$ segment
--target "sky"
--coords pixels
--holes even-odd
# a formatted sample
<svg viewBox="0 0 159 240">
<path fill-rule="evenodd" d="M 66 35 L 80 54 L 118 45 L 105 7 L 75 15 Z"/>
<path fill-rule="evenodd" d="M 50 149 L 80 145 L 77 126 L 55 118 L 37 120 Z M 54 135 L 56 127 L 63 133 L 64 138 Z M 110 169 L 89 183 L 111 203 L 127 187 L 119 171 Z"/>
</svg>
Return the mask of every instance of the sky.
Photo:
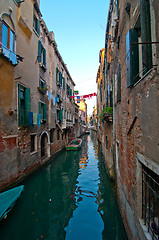
<svg viewBox="0 0 159 240">
<path fill-rule="evenodd" d="M 81 0 L 77 1 L 73 0 L 60 0 L 56 1 L 52 0 L 40 0 L 40 7 L 43 18 L 46 24 L 49 31 L 53 31 L 55 36 L 55 40 L 57 44 L 60 53 L 64 62 L 67 66 L 69 72 L 72 78 L 76 85 L 74 89 L 79 91 L 79 95 L 84 95 L 92 93 L 97 92 L 96 77 L 99 65 L 99 52 L 105 45 L 105 30 L 107 21 L 107 17 L 109 5 L 109 0 Z M 92 113 L 94 104 L 96 106 L 96 96 L 90 100 L 86 100 L 88 112 L 88 115 Z"/>
</svg>

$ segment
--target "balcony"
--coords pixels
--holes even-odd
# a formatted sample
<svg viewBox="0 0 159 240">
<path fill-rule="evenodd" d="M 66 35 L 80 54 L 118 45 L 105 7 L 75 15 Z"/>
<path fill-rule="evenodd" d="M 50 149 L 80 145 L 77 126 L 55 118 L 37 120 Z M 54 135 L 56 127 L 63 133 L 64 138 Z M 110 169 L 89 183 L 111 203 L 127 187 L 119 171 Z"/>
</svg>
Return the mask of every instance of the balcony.
<svg viewBox="0 0 159 240">
<path fill-rule="evenodd" d="M 67 129 L 65 128 L 72 127 L 73 126 L 73 122 L 74 121 L 70 120 L 63 119 L 62 125 L 62 129 Z"/>
<path fill-rule="evenodd" d="M 1 54 L 5 57 L 15 66 L 18 64 L 17 59 L 17 57 L 15 53 L 3 45 L 2 44 L 1 42 L 0 45 L 0 56 Z"/>
</svg>

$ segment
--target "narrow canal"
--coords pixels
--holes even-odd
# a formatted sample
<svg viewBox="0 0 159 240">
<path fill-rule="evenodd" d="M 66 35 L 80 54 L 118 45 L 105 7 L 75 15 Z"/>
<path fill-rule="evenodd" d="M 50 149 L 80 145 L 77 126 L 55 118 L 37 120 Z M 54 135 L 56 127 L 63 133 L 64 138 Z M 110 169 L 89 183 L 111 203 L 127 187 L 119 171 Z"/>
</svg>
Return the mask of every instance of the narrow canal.
<svg viewBox="0 0 159 240">
<path fill-rule="evenodd" d="M 24 191 L 12 210 L 8 215 L 7 219 L 0 222 L 0 239 L 3 240 L 59 240 L 63 239 L 72 240 L 98 240 L 102 239 L 107 240 L 123 240 L 127 239 L 120 215 L 117 203 L 115 191 L 110 181 L 104 166 L 104 162 L 100 147 L 94 132 L 91 132 L 91 134 L 82 136 L 82 148 L 76 152 L 68 152 L 64 151 L 57 156 L 51 163 L 38 171 L 24 182 Z"/>
</svg>

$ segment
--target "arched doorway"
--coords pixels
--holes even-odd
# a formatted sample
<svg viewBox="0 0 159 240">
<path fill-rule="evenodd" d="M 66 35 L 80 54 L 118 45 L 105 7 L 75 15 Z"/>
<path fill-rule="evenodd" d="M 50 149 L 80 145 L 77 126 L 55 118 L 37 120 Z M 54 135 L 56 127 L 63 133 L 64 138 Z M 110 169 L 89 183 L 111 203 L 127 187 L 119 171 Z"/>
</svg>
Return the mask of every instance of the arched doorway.
<svg viewBox="0 0 159 240">
<path fill-rule="evenodd" d="M 41 148 L 41 158 L 49 157 L 50 155 L 49 149 L 50 151 L 49 146 L 49 140 L 47 132 L 43 132 L 41 136 L 40 146 Z"/>
</svg>

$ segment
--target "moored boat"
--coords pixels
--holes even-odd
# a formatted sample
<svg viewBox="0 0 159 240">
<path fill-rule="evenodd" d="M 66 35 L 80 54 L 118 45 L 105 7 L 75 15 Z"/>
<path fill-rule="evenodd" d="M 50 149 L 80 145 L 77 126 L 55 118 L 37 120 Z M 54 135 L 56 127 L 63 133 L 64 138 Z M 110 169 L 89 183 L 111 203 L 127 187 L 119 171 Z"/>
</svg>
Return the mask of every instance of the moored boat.
<svg viewBox="0 0 159 240">
<path fill-rule="evenodd" d="M 77 150 L 81 147 L 82 141 L 82 139 L 76 139 L 72 140 L 66 147 L 66 150 Z"/>
<path fill-rule="evenodd" d="M 8 212 L 12 209 L 16 201 L 20 196 L 20 195 L 24 188 L 24 185 L 21 185 L 21 186 L 13 188 L 4 192 L 0 194 L 0 220 L 1 220 L 6 217 Z"/>
</svg>

